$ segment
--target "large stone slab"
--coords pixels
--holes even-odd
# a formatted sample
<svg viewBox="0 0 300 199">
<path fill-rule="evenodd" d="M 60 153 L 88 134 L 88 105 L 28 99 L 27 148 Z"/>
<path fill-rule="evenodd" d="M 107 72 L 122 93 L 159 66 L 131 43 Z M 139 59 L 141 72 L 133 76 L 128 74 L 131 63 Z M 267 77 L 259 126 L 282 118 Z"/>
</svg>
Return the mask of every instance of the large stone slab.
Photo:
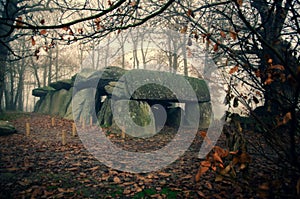
<svg viewBox="0 0 300 199">
<path fill-rule="evenodd" d="M 186 103 L 185 106 L 185 125 L 190 126 L 195 126 L 196 124 L 198 125 L 198 129 L 207 129 L 209 126 L 211 122 L 212 116 L 213 116 L 211 104 L 210 102 L 206 102 L 204 103 L 198 103 L 200 104 L 194 103 Z"/>
<path fill-rule="evenodd" d="M 93 87 L 97 87 L 97 91 L 101 93 L 102 95 L 106 95 L 108 94 L 105 89 L 104 87 L 110 83 L 111 82 L 116 82 L 121 78 L 119 77 L 123 76 L 126 72 L 127 71 L 119 67 L 110 66 L 110 67 L 105 68 L 102 70 L 97 70 L 87 69 L 82 72 L 78 73 L 76 77 L 75 86 L 76 90 L 79 90 L 88 88 Z"/>
<path fill-rule="evenodd" d="M 17 132 L 15 128 L 10 122 L 6 121 L 0 120 L 0 136 L 9 135 Z"/>
<path fill-rule="evenodd" d="M 125 129 L 125 132 L 129 135 L 133 136 L 134 137 L 145 138 L 150 137 L 156 134 L 156 132 L 155 119 L 150 106 L 147 102 L 142 101 L 128 100 L 118 100 L 112 105 L 113 115 L 113 119 L 116 124 L 121 129 Z"/>
<path fill-rule="evenodd" d="M 62 89 L 69 90 L 73 85 L 73 81 L 70 79 L 66 79 L 64 80 L 60 80 L 56 82 L 50 83 L 52 84 L 48 85 L 56 90 L 60 90 Z"/>
<path fill-rule="evenodd" d="M 32 90 L 32 95 L 38 97 L 43 97 L 47 95 L 47 94 L 55 91 L 55 89 L 49 86 L 47 86 L 45 87 L 37 88 Z"/>
<path fill-rule="evenodd" d="M 120 98 L 125 95 L 125 98 L 129 99 L 145 101 L 150 100 L 156 101 L 181 102 L 189 101 L 206 102 L 210 101 L 210 94 L 207 86 L 205 80 L 180 75 L 166 72 L 155 71 L 145 70 L 131 70 L 126 73 L 117 84 L 109 86 L 112 88 L 107 87 L 107 90 L 110 89 L 110 93 Z"/>
<path fill-rule="evenodd" d="M 65 90 L 66 89 L 62 89 L 58 91 L 53 93 L 52 95 L 52 99 L 50 107 L 50 114 L 57 115 L 63 117 L 65 114 L 67 110 L 68 106 L 71 102 L 72 96 L 72 88 L 71 91 Z"/>
<path fill-rule="evenodd" d="M 113 116 L 111 108 L 111 100 L 110 98 L 106 98 L 103 103 L 99 112 L 97 116 L 98 117 L 98 121 L 100 125 L 100 126 L 104 127 L 108 127 L 112 125 L 112 120 Z"/>
</svg>

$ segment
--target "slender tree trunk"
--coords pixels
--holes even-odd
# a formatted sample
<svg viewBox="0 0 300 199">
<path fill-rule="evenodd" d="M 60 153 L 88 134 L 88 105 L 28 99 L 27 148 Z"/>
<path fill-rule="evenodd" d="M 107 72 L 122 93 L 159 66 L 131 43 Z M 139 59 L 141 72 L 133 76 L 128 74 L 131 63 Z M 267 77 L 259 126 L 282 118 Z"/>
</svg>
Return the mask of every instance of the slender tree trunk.
<svg viewBox="0 0 300 199">
<path fill-rule="evenodd" d="M 184 34 L 183 38 L 184 40 L 182 46 L 183 59 L 184 67 L 183 65 L 184 69 L 184 75 L 187 76 L 188 76 L 188 68 L 187 63 L 188 65 L 187 60 L 187 52 L 186 48 L 187 42 L 186 34 Z"/>
<path fill-rule="evenodd" d="M 3 110 L 2 106 L 3 102 L 3 96 L 5 88 L 6 67 L 8 55 L 8 51 L 10 36 L 12 34 L 13 30 L 10 26 L 4 25 L 7 24 L 12 25 L 17 15 L 18 6 L 18 0 L 12 0 L 8 1 L 4 1 L 2 6 L 3 6 L 3 10 L 0 11 L 1 17 L 4 19 L 8 19 L 2 22 L 4 23 L 0 23 L 0 112 L 4 111 Z"/>
<path fill-rule="evenodd" d="M 56 53 L 55 68 L 55 80 L 58 81 L 58 74 L 59 70 L 58 72 L 59 68 L 59 48 L 60 47 L 56 46 Z"/>
<path fill-rule="evenodd" d="M 49 67 L 48 72 L 48 85 L 50 85 L 52 80 L 52 70 L 53 58 L 52 60 L 53 56 L 52 49 L 50 49 L 49 52 L 49 64 L 48 69 Z"/>
<path fill-rule="evenodd" d="M 34 62 L 32 56 L 31 58 L 31 63 L 33 68 L 35 79 L 36 77 L 37 86 L 40 87 L 41 87 L 41 85 L 40 78 L 38 73 L 38 69 Z"/>
</svg>

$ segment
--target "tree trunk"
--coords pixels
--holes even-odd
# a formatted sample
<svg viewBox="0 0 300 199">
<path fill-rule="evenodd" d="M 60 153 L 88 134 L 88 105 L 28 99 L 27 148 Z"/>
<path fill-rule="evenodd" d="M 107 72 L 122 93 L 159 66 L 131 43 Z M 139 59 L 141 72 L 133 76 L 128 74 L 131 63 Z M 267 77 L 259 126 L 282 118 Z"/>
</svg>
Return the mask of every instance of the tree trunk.
<svg viewBox="0 0 300 199">
<path fill-rule="evenodd" d="M 5 5 L 1 5 L 5 8 L 1 11 L 1 15 L 4 20 L 3 23 L 0 23 L 0 112 L 4 111 L 3 110 L 2 108 L 3 100 L 3 96 L 5 88 L 6 65 L 7 64 L 8 52 L 10 36 L 12 34 L 13 30 L 13 29 L 9 27 L 14 23 L 15 17 L 16 19 L 18 9 L 17 4 L 18 6 L 18 0 L 9 0 L 11 1 L 7 1 L 1 2 Z M 9 24 L 10 25 L 5 25 L 5 24 Z"/>
<path fill-rule="evenodd" d="M 53 55 L 52 50 L 51 48 L 49 51 L 49 62 L 48 77 L 48 84 L 49 86 L 52 80 L 52 67 L 53 61 L 52 60 L 53 56 L 52 58 Z"/>
<path fill-rule="evenodd" d="M 259 32 L 265 40 L 265 43 L 262 43 L 262 53 L 259 55 L 261 60 L 260 66 L 261 78 L 263 85 L 270 76 L 270 65 L 282 65 L 284 68 L 284 74 L 287 80 L 289 76 L 293 78 L 296 77 L 292 74 L 296 74 L 297 66 L 297 58 L 293 56 L 290 47 L 292 45 L 285 41 L 281 36 L 282 29 L 287 16 L 287 9 L 289 9 L 289 4 L 279 0 L 274 3 L 275 9 L 271 10 L 271 6 L 259 0 L 256 0 L 251 3 L 259 12 L 262 19 L 263 27 Z M 277 81 L 273 75 L 272 77 L 273 83 L 265 85 L 265 105 L 267 109 L 274 114 L 285 113 L 294 107 L 290 106 L 295 103 L 295 99 L 299 96 L 295 96 L 296 92 L 295 86 L 292 81 Z"/>
</svg>

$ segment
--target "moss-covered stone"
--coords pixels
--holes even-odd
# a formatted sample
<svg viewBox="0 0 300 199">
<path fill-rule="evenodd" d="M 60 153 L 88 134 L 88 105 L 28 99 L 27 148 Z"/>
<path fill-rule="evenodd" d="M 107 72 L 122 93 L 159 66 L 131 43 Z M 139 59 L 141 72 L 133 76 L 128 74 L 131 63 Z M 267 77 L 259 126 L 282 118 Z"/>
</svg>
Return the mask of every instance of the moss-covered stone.
<svg viewBox="0 0 300 199">
<path fill-rule="evenodd" d="M 127 72 L 122 80 L 126 84 L 125 88 L 126 88 L 127 97 L 136 100 L 157 100 L 173 102 L 182 101 L 192 101 L 205 102 L 210 101 L 210 96 L 208 88 L 204 80 L 180 75 L 166 72 L 143 70 L 132 70 Z"/>
<path fill-rule="evenodd" d="M 178 128 L 181 123 L 181 117 L 183 113 L 184 115 L 184 111 L 179 107 L 175 107 L 173 108 L 168 108 L 167 111 L 167 116 L 166 125 L 168 126 Z"/>
<path fill-rule="evenodd" d="M 194 103 L 186 103 L 185 108 L 185 125 L 192 126 L 198 125 L 198 129 L 207 129 L 209 126 L 211 121 L 212 113 L 212 109 L 210 101 L 205 103 L 198 103 L 200 104 Z"/>
<path fill-rule="evenodd" d="M 58 91 L 53 93 L 52 95 L 52 99 L 50 107 L 50 114 L 61 116 L 64 116 L 65 114 L 72 97 L 72 92 L 68 91 L 64 89 L 62 89 Z"/>
<path fill-rule="evenodd" d="M 32 95 L 38 97 L 43 97 L 47 95 L 47 94 L 55 91 L 55 89 L 49 86 L 47 86 L 45 87 L 37 88 L 32 90 Z"/>
<path fill-rule="evenodd" d="M 69 90 L 73 85 L 73 81 L 70 79 L 64 79 L 66 80 L 62 80 L 55 82 L 51 83 L 49 86 L 57 90 L 66 89 L 64 90 Z"/>
<path fill-rule="evenodd" d="M 125 132 L 130 135 L 134 137 L 137 137 L 144 138 L 153 136 L 156 133 L 154 116 L 148 103 L 143 101 L 127 100 L 119 100 L 114 103 L 113 108 L 114 108 L 113 113 L 113 117 L 116 123 L 119 127 L 121 130 L 121 128 L 125 128 Z"/>
<path fill-rule="evenodd" d="M 112 117 L 113 113 L 112 115 L 111 104 L 111 100 L 110 98 L 106 98 L 103 103 L 97 117 L 98 117 L 98 121 L 100 125 L 100 126 L 104 127 L 108 127 L 112 125 Z"/>
<path fill-rule="evenodd" d="M 0 136 L 7 135 L 9 135 L 17 132 L 15 128 L 10 122 L 6 121 L 4 121 L 0 120 Z"/>
</svg>

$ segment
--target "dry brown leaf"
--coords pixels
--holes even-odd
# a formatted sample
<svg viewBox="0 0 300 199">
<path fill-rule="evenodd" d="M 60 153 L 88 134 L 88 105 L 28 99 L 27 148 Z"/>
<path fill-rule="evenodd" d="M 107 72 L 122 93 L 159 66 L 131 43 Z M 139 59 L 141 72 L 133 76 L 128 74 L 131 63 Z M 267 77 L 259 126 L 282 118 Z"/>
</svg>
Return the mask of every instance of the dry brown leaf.
<svg viewBox="0 0 300 199">
<path fill-rule="evenodd" d="M 241 7 L 243 4 L 243 0 L 237 0 L 237 4 Z"/>
<path fill-rule="evenodd" d="M 282 65 L 272 65 L 268 68 L 273 69 L 275 69 L 283 71 L 284 70 L 285 70 L 284 66 Z"/>
<path fill-rule="evenodd" d="M 260 191 L 261 190 L 265 190 L 266 191 L 270 189 L 269 184 L 266 182 L 262 184 L 259 186 Z"/>
<path fill-rule="evenodd" d="M 292 119 L 291 112 L 288 112 L 288 114 L 287 112 L 283 118 L 283 121 L 278 125 L 283 125 L 287 123 Z"/>
<path fill-rule="evenodd" d="M 215 182 L 221 182 L 223 180 L 223 176 L 221 175 L 217 175 L 215 179 Z"/>
<path fill-rule="evenodd" d="M 229 152 L 230 151 L 220 148 L 222 147 L 216 146 L 215 145 L 214 150 L 217 154 L 218 152 L 218 155 L 222 158 L 228 156 Z"/>
<path fill-rule="evenodd" d="M 48 31 L 44 29 L 40 31 L 40 33 L 41 35 L 45 35 L 47 32 Z"/>
<path fill-rule="evenodd" d="M 93 167 L 87 170 L 94 171 L 96 170 L 99 169 L 99 166 L 94 166 L 96 167 Z"/>
<path fill-rule="evenodd" d="M 264 83 L 265 85 L 269 85 L 273 82 L 272 78 L 268 78 Z"/>
<path fill-rule="evenodd" d="M 230 69 L 229 74 L 232 74 L 238 71 L 238 65 L 234 66 L 234 67 Z"/>
<path fill-rule="evenodd" d="M 187 14 L 187 16 L 194 18 L 195 17 L 194 12 L 190 9 L 188 9 Z"/>
<path fill-rule="evenodd" d="M 203 131 L 201 131 L 200 134 L 201 137 L 204 138 L 206 137 L 207 132 Z"/>
<path fill-rule="evenodd" d="M 170 173 L 160 172 L 158 174 L 165 177 L 169 177 L 171 174 Z"/>
<path fill-rule="evenodd" d="M 31 38 L 32 46 L 35 46 L 36 44 L 36 42 L 33 36 Z"/>
<path fill-rule="evenodd" d="M 136 1 L 132 1 L 130 4 L 130 6 L 134 7 L 138 4 L 137 3 Z"/>
<path fill-rule="evenodd" d="M 218 153 L 214 152 L 216 153 L 213 153 L 213 159 L 217 162 L 223 163 L 222 159 L 221 158 Z"/>
<path fill-rule="evenodd" d="M 195 177 L 195 181 L 198 182 L 199 182 L 202 175 L 209 170 L 209 167 L 200 167 L 200 168 L 197 173 Z"/>
<path fill-rule="evenodd" d="M 210 167 L 211 166 L 211 162 L 206 160 L 201 162 L 200 161 L 200 166 L 205 167 Z"/>
<path fill-rule="evenodd" d="M 186 26 L 185 26 L 181 28 L 180 33 L 184 34 L 188 32 L 187 31 L 188 27 Z"/>
<path fill-rule="evenodd" d="M 233 31 L 230 31 L 229 34 L 231 38 L 235 41 L 237 38 L 237 33 Z"/>
<path fill-rule="evenodd" d="M 113 179 L 114 182 L 118 184 L 122 182 L 121 181 L 119 177 L 115 176 Z"/>
<path fill-rule="evenodd" d="M 206 198 L 205 194 L 201 191 L 197 191 L 197 193 L 200 197 L 205 198 Z"/>
<path fill-rule="evenodd" d="M 217 52 L 219 48 L 218 49 L 219 46 L 216 42 L 213 47 L 214 52 Z"/>
<path fill-rule="evenodd" d="M 258 77 L 260 77 L 261 73 L 260 75 L 260 70 L 256 70 L 255 72 L 255 76 Z"/>
<path fill-rule="evenodd" d="M 20 26 L 19 27 L 23 26 L 22 19 L 22 17 L 17 17 L 17 19 L 16 26 Z"/>
<path fill-rule="evenodd" d="M 75 171 L 80 169 L 77 167 L 71 167 L 73 168 L 68 168 L 65 170 L 70 171 Z"/>
<path fill-rule="evenodd" d="M 226 38 L 226 33 L 224 31 L 220 31 L 220 34 L 222 38 Z"/>
<path fill-rule="evenodd" d="M 211 183 L 207 181 L 206 180 L 205 186 L 206 184 L 207 188 L 211 190 L 212 188 L 213 190 L 213 187 Z"/>
</svg>

